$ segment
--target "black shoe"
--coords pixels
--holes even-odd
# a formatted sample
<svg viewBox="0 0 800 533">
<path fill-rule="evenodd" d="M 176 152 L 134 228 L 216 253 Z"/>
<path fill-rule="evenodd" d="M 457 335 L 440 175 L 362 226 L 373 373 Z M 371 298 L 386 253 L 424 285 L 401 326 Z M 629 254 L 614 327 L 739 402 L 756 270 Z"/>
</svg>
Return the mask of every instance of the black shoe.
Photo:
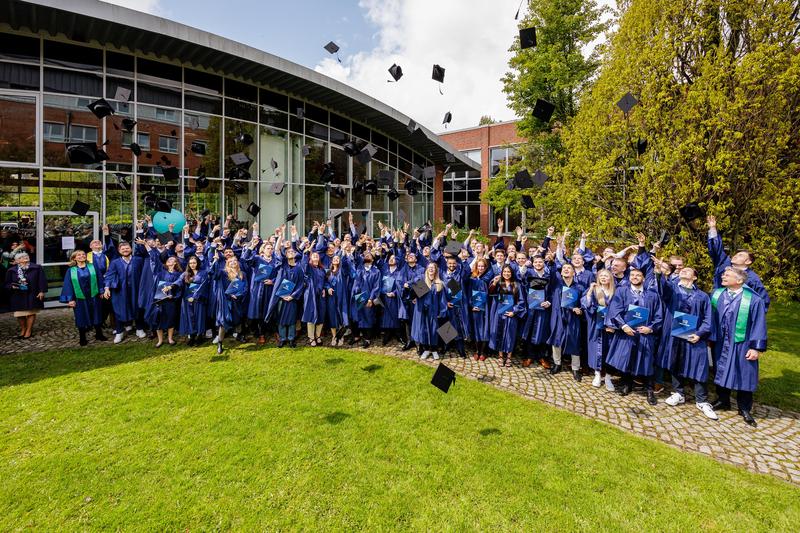
<svg viewBox="0 0 800 533">
<path fill-rule="evenodd" d="M 386 346 L 389 340 L 389 334 L 385 332 L 382 338 L 382 346 Z"/>
<path fill-rule="evenodd" d="M 757 423 L 749 411 L 742 411 L 742 416 L 745 422 L 749 425 L 753 427 L 757 427 Z"/>
<path fill-rule="evenodd" d="M 655 406 L 657 403 L 657 399 L 656 399 L 654 391 L 647 391 L 647 400 L 650 405 Z"/>
<path fill-rule="evenodd" d="M 731 404 L 728 402 L 723 402 L 719 400 L 718 400 L 713 403 L 712 404 L 712 409 L 715 411 L 726 411 L 731 409 Z"/>
<path fill-rule="evenodd" d="M 241 335 L 238 337 L 238 341 L 241 343 L 245 343 L 247 342 L 247 338 L 245 335 Z"/>
<path fill-rule="evenodd" d="M 627 383 L 622 386 L 619 390 L 619 394 L 622 396 L 626 396 L 630 394 L 631 393 L 633 389 L 633 385 L 629 383 Z"/>
<path fill-rule="evenodd" d="M 550 374 L 553 375 L 560 373 L 562 369 L 561 368 L 561 364 L 554 364 L 550 369 Z"/>
<path fill-rule="evenodd" d="M 278 348 L 282 348 L 286 345 L 286 341 L 282 340 L 280 340 L 277 345 Z"/>
<path fill-rule="evenodd" d="M 220 341 L 217 345 L 217 354 L 222 354 L 223 352 L 223 343 L 221 342 Z"/>
<path fill-rule="evenodd" d="M 368 339 L 364 339 L 362 343 L 362 348 L 366 348 L 365 349 L 370 347 L 371 343 Z"/>
<path fill-rule="evenodd" d="M 102 333 L 95 335 L 95 340 L 98 341 L 108 341 L 109 339 L 102 334 Z"/>
<path fill-rule="evenodd" d="M 79 342 L 79 345 L 82 346 L 86 346 L 88 345 L 88 341 L 85 335 L 81 335 Z"/>
<path fill-rule="evenodd" d="M 581 376 L 580 370 L 572 370 L 572 374 L 575 381 L 577 382 L 581 382 L 582 378 L 582 374 Z"/>
<path fill-rule="evenodd" d="M 294 339 L 289 342 L 289 346 L 292 348 L 296 348 L 296 339 L 295 341 Z"/>
</svg>

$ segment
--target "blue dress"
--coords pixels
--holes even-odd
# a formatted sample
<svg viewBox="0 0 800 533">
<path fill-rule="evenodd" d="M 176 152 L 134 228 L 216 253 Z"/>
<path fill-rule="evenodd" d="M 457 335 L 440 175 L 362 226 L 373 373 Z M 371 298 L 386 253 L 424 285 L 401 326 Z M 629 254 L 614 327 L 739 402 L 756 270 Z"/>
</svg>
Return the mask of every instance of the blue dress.
<svg viewBox="0 0 800 533">
<path fill-rule="evenodd" d="M 415 298 L 415 303 L 413 303 L 413 311 L 411 325 L 411 339 L 419 346 L 436 346 L 439 341 L 438 331 L 439 321 L 447 316 L 447 311 L 445 291 L 443 285 L 437 291 L 434 284 L 428 293 L 421 298 Z"/>
<path fill-rule="evenodd" d="M 734 390 L 755 391 L 758 383 L 759 362 L 746 360 L 745 355 L 750 348 L 763 352 L 767 346 L 767 329 L 765 317 L 765 303 L 756 293 L 752 294 L 745 336 L 743 342 L 735 342 L 735 327 L 743 292 L 732 298 L 725 291 L 721 295 L 713 312 L 716 341 L 714 345 L 714 354 L 717 367 L 714 382 L 719 386 Z"/>
<path fill-rule="evenodd" d="M 182 273 L 177 271 L 169 272 L 161 262 L 161 255 L 154 248 L 150 253 L 150 265 L 154 278 L 152 304 L 146 309 L 145 318 L 150 328 L 164 330 L 176 327 L 179 321 L 181 277 Z M 166 298 L 156 304 L 155 295 L 159 291 L 158 286 L 163 283 L 171 287 L 171 298 Z"/>
<path fill-rule="evenodd" d="M 607 359 L 607 364 L 624 373 L 640 376 L 651 376 L 654 372 L 658 336 L 663 320 L 661 301 L 657 292 L 646 290 L 637 295 L 629 284 L 617 289 L 607 309 L 605 325 L 616 330 L 611 337 Z M 649 313 L 646 325 L 654 331 L 650 334 L 642 335 L 637 332 L 632 336 L 627 335 L 621 328 L 625 323 L 625 315 L 630 305 L 634 305 L 647 308 Z"/>
<path fill-rule="evenodd" d="M 510 287 L 506 286 L 504 281 L 500 281 L 495 287 L 490 287 L 490 291 L 495 300 L 489 319 L 490 323 L 489 328 L 490 335 L 489 346 L 492 350 L 500 352 L 509 353 L 513 351 L 516 344 L 520 320 L 524 320 L 526 311 L 526 300 L 523 294 L 523 288 L 518 282 L 513 293 Z M 510 317 L 500 312 L 500 298 L 505 296 L 512 296 L 514 304 L 512 310 L 514 316 Z"/>
<path fill-rule="evenodd" d="M 91 295 L 91 274 L 88 267 L 80 268 L 76 266 L 68 268 L 65 276 L 59 301 L 64 304 L 72 301 L 76 301 L 76 307 L 73 309 L 76 326 L 80 329 L 87 329 L 102 325 L 102 305 L 100 295 L 104 291 L 103 278 L 97 275 L 97 284 L 98 294 L 93 297 Z M 78 299 L 72 282 L 71 269 L 75 268 L 77 272 L 77 280 L 84 295 L 85 299 Z"/>
<path fill-rule="evenodd" d="M 183 286 L 181 293 L 180 315 L 179 326 L 179 334 L 184 335 L 202 335 L 206 329 L 206 322 L 207 306 L 210 286 L 210 282 L 207 270 L 200 270 L 195 276 L 191 284 L 187 282 L 185 272 L 181 279 Z"/>
</svg>

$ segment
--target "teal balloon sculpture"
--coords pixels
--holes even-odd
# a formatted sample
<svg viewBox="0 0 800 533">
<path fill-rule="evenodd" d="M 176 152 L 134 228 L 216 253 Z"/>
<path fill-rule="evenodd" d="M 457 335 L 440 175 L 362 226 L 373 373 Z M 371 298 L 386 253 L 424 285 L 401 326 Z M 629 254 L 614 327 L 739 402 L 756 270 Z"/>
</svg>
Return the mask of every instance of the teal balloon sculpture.
<svg viewBox="0 0 800 533">
<path fill-rule="evenodd" d="M 183 213 L 173 208 L 170 213 L 156 211 L 151 215 L 153 226 L 158 233 L 169 232 L 169 224 L 174 224 L 173 232 L 182 232 L 183 228 L 186 223 L 186 220 Z"/>
</svg>

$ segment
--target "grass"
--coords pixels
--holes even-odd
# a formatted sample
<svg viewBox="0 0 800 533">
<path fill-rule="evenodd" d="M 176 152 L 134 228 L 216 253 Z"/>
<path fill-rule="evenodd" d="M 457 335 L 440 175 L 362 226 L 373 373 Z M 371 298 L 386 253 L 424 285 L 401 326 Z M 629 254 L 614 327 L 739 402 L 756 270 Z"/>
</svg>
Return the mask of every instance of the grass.
<svg viewBox="0 0 800 533">
<path fill-rule="evenodd" d="M 768 350 L 760 361 L 759 370 L 759 383 L 755 398 L 758 402 L 797 412 L 800 412 L 800 304 L 795 303 L 787 304 L 776 303 L 771 305 L 767 315 L 768 325 Z"/>
<path fill-rule="evenodd" d="M 212 356 L 210 348 L 155 351 L 149 345 L 120 346 L 0 357 L 0 530 L 140 529 L 145 530 L 361 529 L 468 530 L 657 530 L 776 531 L 793 529 L 800 521 L 800 488 L 655 442 L 462 378 L 446 396 L 429 384 L 432 369 L 415 363 L 377 355 L 329 349 L 233 349 L 221 358 Z"/>
</svg>

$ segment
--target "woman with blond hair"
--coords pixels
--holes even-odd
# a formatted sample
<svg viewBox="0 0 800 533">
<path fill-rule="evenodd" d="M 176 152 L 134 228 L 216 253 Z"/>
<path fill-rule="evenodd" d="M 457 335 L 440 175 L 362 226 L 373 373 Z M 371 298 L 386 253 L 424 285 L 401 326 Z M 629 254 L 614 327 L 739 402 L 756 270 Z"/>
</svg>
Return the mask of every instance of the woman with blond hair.
<svg viewBox="0 0 800 533">
<path fill-rule="evenodd" d="M 88 329 L 95 328 L 95 340 L 102 341 L 108 340 L 104 335 L 102 329 L 102 305 L 100 297 L 101 292 L 104 288 L 104 280 L 97 272 L 92 264 L 87 262 L 86 252 L 76 249 L 70 256 L 69 267 L 66 272 L 59 301 L 73 309 L 76 325 L 79 331 L 81 347 L 88 344 L 87 335 Z"/>
<path fill-rule="evenodd" d="M 605 361 L 608 351 L 610 336 L 605 330 L 604 323 L 607 307 L 614 295 L 616 286 L 613 275 L 610 270 L 603 268 L 596 273 L 596 282 L 591 283 L 581 300 L 581 306 L 586 316 L 587 322 L 588 365 L 596 372 L 591 385 L 597 388 L 601 386 L 604 373 L 606 389 L 612 392 L 616 389 L 611 380 L 611 375 L 608 371 Z"/>
<path fill-rule="evenodd" d="M 439 276 L 439 269 L 435 262 L 428 263 L 423 279 L 427 290 L 424 295 L 418 297 L 412 286 L 412 296 L 413 310 L 411 336 L 417 346 L 418 352 L 423 360 L 432 355 L 435 360 L 439 360 L 439 355 L 436 349 L 438 342 L 438 333 L 439 321 L 447 316 L 447 309 L 444 285 Z"/>
<path fill-rule="evenodd" d="M 216 302 L 215 324 L 218 328 L 218 334 L 212 342 L 217 345 L 217 353 L 221 354 L 223 350 L 223 341 L 225 337 L 226 331 L 234 330 L 242 324 L 246 315 L 246 299 L 248 287 L 247 277 L 236 257 L 232 255 L 226 259 L 222 257 L 218 248 L 210 267 L 211 277 L 213 284 L 213 296 Z M 239 341 L 244 341 L 244 337 L 240 337 Z"/>
</svg>

